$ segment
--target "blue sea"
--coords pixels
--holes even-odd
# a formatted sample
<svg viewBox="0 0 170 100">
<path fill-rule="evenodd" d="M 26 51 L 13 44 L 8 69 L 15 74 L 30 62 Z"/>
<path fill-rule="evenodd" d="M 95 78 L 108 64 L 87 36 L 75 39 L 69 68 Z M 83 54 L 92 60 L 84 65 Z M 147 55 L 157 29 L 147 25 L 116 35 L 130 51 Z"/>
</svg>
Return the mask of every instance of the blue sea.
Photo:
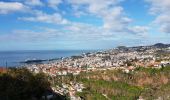
<svg viewBox="0 0 170 100">
<path fill-rule="evenodd" d="M 15 67 L 22 66 L 22 65 L 21 61 L 22 62 L 26 60 L 39 59 L 39 60 L 46 59 L 54 59 L 64 57 L 68 57 L 76 55 L 81 55 L 82 53 L 93 52 L 96 50 L 30 50 L 28 51 L 0 51 L 0 67 L 5 67 L 7 65 L 9 67 Z"/>
</svg>

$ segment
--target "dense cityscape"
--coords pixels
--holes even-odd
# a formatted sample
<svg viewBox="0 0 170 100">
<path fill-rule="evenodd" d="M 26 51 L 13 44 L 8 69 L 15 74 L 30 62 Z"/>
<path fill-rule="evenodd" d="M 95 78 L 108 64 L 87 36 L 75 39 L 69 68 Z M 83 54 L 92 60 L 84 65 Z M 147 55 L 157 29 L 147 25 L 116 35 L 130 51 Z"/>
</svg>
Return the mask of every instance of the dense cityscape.
<svg viewBox="0 0 170 100">
<path fill-rule="evenodd" d="M 40 72 L 41 71 L 50 75 L 51 76 L 62 75 L 66 75 L 70 73 L 74 75 L 76 75 L 80 73 L 82 71 L 93 71 L 97 70 L 116 69 L 122 69 L 128 72 L 128 71 L 140 66 L 143 67 L 147 67 L 160 68 L 163 66 L 167 66 L 165 65 L 170 64 L 170 45 L 158 44 L 151 46 L 128 47 L 121 46 L 114 49 L 109 50 L 105 51 L 101 51 L 92 53 L 85 53 L 81 55 L 77 56 L 67 57 L 68 58 L 63 58 L 60 60 L 53 63 L 45 64 L 39 64 L 27 65 L 30 67 L 26 67 L 30 70 L 36 73 Z"/>
<path fill-rule="evenodd" d="M 90 53 L 85 53 L 81 55 L 77 56 L 67 57 L 52 63 L 46 64 L 36 64 L 28 65 L 27 68 L 31 71 L 35 73 L 39 73 L 42 72 L 47 74 L 52 77 L 61 76 L 73 75 L 74 76 L 81 74 L 79 73 L 87 72 L 91 72 L 109 70 L 119 70 L 119 69 L 126 73 L 129 73 L 135 70 L 135 68 L 142 67 L 147 68 L 151 68 L 160 69 L 163 67 L 170 65 L 170 45 L 160 43 L 150 46 L 146 46 L 130 47 L 120 46 L 116 48 L 105 51 L 101 51 Z M 85 88 L 82 83 L 74 82 L 73 84 L 71 80 L 69 84 L 64 84 L 63 82 L 62 86 L 56 86 L 52 87 L 53 90 L 61 95 L 69 93 L 71 100 L 79 100 L 75 95 L 76 92 L 83 92 L 81 91 Z"/>
</svg>

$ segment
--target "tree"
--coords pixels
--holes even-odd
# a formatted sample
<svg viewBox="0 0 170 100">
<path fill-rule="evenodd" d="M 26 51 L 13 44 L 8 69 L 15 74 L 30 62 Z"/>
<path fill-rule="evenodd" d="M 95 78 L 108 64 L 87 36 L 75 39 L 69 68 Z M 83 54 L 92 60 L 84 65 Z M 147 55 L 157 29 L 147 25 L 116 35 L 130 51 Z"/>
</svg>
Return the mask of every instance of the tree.
<svg viewBox="0 0 170 100">
<path fill-rule="evenodd" d="M 0 99 L 5 100 L 32 100 L 32 98 L 38 98 L 36 99 L 40 100 L 43 94 L 49 89 L 50 89 L 50 84 L 47 79 L 45 75 L 41 73 L 39 74 L 34 74 L 27 70 L 28 69 L 22 68 L 17 68 L 19 69 L 11 68 L 13 69 L 8 69 L 10 70 L 6 73 L 0 73 Z"/>
</svg>

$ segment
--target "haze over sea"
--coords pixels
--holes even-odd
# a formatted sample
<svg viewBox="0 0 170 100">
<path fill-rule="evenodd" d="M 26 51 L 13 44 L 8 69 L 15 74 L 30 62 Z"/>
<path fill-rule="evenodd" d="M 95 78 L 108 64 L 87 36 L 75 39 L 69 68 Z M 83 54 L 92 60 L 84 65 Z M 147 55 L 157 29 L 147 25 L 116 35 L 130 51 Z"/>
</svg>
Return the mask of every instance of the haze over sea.
<svg viewBox="0 0 170 100">
<path fill-rule="evenodd" d="M 26 60 L 41 59 L 39 60 L 46 59 L 53 59 L 63 57 L 67 57 L 77 55 L 79 55 L 83 53 L 92 52 L 96 50 L 24 50 L 22 51 L 0 51 L 0 67 L 4 67 L 6 66 L 6 62 L 7 62 L 7 66 L 13 67 L 16 66 L 20 66 L 23 64 L 19 63 Z"/>
</svg>

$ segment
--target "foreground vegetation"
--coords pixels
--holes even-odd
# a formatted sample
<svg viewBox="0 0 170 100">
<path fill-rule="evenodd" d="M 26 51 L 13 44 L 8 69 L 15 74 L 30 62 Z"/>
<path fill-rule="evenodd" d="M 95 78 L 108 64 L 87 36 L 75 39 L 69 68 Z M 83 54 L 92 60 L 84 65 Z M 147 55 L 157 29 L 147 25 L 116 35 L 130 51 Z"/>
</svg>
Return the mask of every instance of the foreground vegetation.
<svg viewBox="0 0 170 100">
<path fill-rule="evenodd" d="M 98 99 L 103 100 L 103 98 L 107 99 L 118 100 L 122 100 L 120 99 L 126 100 L 130 100 L 137 99 L 141 92 L 142 92 L 142 88 L 136 86 L 132 86 L 125 83 L 117 82 L 113 81 L 97 80 L 83 80 L 83 82 L 87 88 L 81 93 L 79 93 L 77 94 L 83 97 L 87 100 L 95 100 L 93 99 L 100 100 Z"/>
<path fill-rule="evenodd" d="M 70 81 L 74 81 L 83 83 L 86 88 L 81 92 L 77 93 L 77 95 L 86 100 L 138 100 L 136 99 L 142 98 L 145 100 L 151 100 L 158 99 L 169 100 L 170 98 L 170 66 L 166 66 L 168 67 L 163 67 L 160 69 L 150 68 L 146 68 L 140 67 L 129 73 L 124 73 L 123 71 L 119 70 L 107 70 L 103 71 L 87 72 L 81 73 L 80 75 L 76 76 L 71 75 L 63 76 L 56 76 L 58 77 L 54 80 L 59 83 L 57 84 L 65 83 L 69 83 Z M 61 80 L 63 81 L 58 81 Z"/>
<path fill-rule="evenodd" d="M 84 72 L 76 76 L 72 75 L 72 74 L 65 76 L 50 77 L 43 74 L 44 73 L 35 74 L 30 72 L 26 69 L 11 69 L 4 73 L 0 73 L 0 99 L 5 100 L 42 100 L 42 96 L 49 90 L 51 86 L 59 86 L 63 83 L 69 84 L 71 81 L 74 82 L 79 82 L 84 84 L 85 88 L 82 92 L 76 93 L 76 95 L 86 100 L 137 100 L 138 98 L 142 98 L 145 100 L 153 100 L 158 99 L 169 100 L 170 98 L 170 66 L 168 66 L 160 69 L 146 68 L 140 67 L 129 73 L 124 73 L 123 71 L 119 70 L 108 70 L 102 71 L 88 72 Z M 62 98 L 55 98 L 52 100 L 59 100 Z"/>
<path fill-rule="evenodd" d="M 31 72 L 24 68 L 18 68 L 20 69 L 11 68 L 13 69 L 8 69 L 6 72 L 2 73 L 0 73 L 0 100 L 43 100 L 42 96 L 46 96 L 47 94 L 47 92 L 51 91 L 50 88 L 50 83 L 46 75 L 42 73 L 36 74 L 31 73 Z M 54 98 L 54 100 L 57 100 L 57 98 Z M 45 97 L 44 99 L 46 99 Z"/>
<path fill-rule="evenodd" d="M 80 81 L 84 83 L 86 88 L 82 93 L 80 93 L 76 94 L 86 99 L 87 100 L 113 100 L 137 100 L 138 98 L 142 98 L 145 100 L 149 100 L 158 99 L 160 98 L 164 100 L 169 100 L 170 98 L 170 66 L 165 67 L 160 69 L 146 68 L 139 67 L 134 71 L 130 73 L 123 73 L 122 71 L 118 70 L 97 71 L 96 72 L 84 73 L 78 77 L 82 77 Z"/>
</svg>

